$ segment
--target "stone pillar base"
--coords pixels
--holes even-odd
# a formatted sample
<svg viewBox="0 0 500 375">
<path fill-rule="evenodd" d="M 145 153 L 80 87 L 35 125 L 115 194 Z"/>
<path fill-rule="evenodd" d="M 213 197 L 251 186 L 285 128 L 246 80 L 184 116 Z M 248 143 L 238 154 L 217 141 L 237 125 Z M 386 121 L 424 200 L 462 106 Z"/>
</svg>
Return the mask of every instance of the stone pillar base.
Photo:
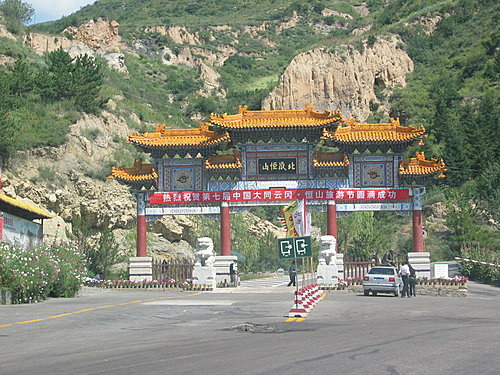
<svg viewBox="0 0 500 375">
<path fill-rule="evenodd" d="M 152 281 L 152 257 L 129 257 L 129 280 L 132 281 Z"/>
<path fill-rule="evenodd" d="M 321 287 L 321 285 L 334 286 L 338 284 L 339 275 L 337 265 L 333 264 L 328 265 L 326 264 L 319 264 L 317 267 L 317 282 Z"/>
<path fill-rule="evenodd" d="M 216 276 L 216 270 L 214 266 L 202 266 L 198 264 L 194 266 L 193 271 L 193 285 L 207 285 L 213 289 L 217 287 Z"/>
<path fill-rule="evenodd" d="M 408 261 L 416 271 L 417 278 L 431 278 L 430 252 L 409 252 L 408 255 Z"/>
<path fill-rule="evenodd" d="M 344 279 L 344 254 L 342 253 L 337 253 L 336 255 L 335 262 L 338 272 L 338 278 L 340 279 Z"/>
<path fill-rule="evenodd" d="M 237 263 L 237 257 L 229 255 L 230 256 L 224 256 L 215 256 L 214 268 L 216 269 L 216 283 L 224 283 L 228 285 L 231 283 L 229 270 L 231 263 Z M 236 285 L 239 284 L 237 279 Z"/>
</svg>

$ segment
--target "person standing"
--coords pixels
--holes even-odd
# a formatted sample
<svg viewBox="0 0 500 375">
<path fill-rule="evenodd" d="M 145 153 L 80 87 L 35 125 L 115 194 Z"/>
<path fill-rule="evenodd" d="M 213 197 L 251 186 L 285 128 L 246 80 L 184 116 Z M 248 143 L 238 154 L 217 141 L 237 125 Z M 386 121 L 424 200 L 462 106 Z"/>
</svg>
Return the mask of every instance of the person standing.
<svg viewBox="0 0 500 375">
<path fill-rule="evenodd" d="M 411 264 L 409 264 L 409 295 L 415 297 L 416 297 L 416 270 L 413 268 Z"/>
<path fill-rule="evenodd" d="M 406 295 L 409 299 L 410 296 L 409 291 L 409 277 L 410 271 L 407 260 L 405 261 L 399 272 L 400 276 L 402 277 L 403 283 L 403 289 L 401 294 L 401 298 L 402 298 Z"/>
<path fill-rule="evenodd" d="M 289 273 L 290 281 L 287 286 L 292 286 L 290 285 L 296 286 L 296 274 L 297 276 L 296 270 L 295 261 L 292 261 L 292 263 L 289 268 Z"/>
<path fill-rule="evenodd" d="M 232 286 L 237 286 L 236 279 L 237 281 L 236 274 L 236 263 L 234 262 L 233 261 L 230 265 L 229 271 L 230 277 L 230 281 Z"/>
</svg>

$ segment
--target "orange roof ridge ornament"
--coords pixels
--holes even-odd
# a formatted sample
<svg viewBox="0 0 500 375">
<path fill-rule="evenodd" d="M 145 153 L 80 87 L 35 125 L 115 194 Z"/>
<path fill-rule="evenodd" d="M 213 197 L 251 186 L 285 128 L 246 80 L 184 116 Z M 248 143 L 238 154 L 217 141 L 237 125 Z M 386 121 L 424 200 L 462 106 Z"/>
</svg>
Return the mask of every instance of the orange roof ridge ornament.
<svg viewBox="0 0 500 375">
<path fill-rule="evenodd" d="M 211 170 L 220 169 L 218 170 L 225 169 L 240 169 L 244 166 L 241 161 L 241 152 L 237 151 L 238 150 L 233 150 L 233 155 L 213 155 L 208 157 L 205 161 L 205 165 L 206 169 Z"/>
<path fill-rule="evenodd" d="M 111 175 L 107 177 L 111 179 L 115 178 L 124 182 L 133 184 L 138 185 L 151 185 L 159 176 L 156 167 L 152 164 L 143 164 L 143 159 L 135 159 L 133 167 L 112 167 Z"/>
<path fill-rule="evenodd" d="M 444 173 L 447 172 L 446 165 L 443 159 L 430 158 L 432 159 L 426 161 L 424 152 L 416 152 L 416 156 L 414 158 L 404 159 L 400 164 L 399 169 L 399 173 L 406 176 L 413 175 L 427 175 L 439 173 L 437 177 L 442 178 L 446 177 Z"/>
<path fill-rule="evenodd" d="M 313 166 L 318 168 L 319 167 L 347 167 L 350 163 L 349 159 L 346 153 L 340 152 L 326 152 L 321 149 L 314 151 L 313 160 Z"/>
<path fill-rule="evenodd" d="M 316 112 L 312 106 L 307 106 L 302 110 L 248 110 L 248 105 L 240 106 L 237 114 L 229 115 L 226 113 L 219 114 L 211 113 L 210 118 L 211 124 L 217 127 L 232 129 L 240 129 L 267 128 L 271 129 L 276 128 L 308 128 L 315 127 L 330 126 L 342 120 L 342 115 L 340 111 L 333 111 Z"/>
<path fill-rule="evenodd" d="M 203 146 L 212 145 L 223 142 L 228 142 L 230 138 L 228 133 L 224 131 L 215 131 L 209 130 L 210 123 L 206 123 L 200 122 L 198 128 L 178 129 L 167 129 L 165 124 L 157 125 L 156 128 L 156 132 L 137 134 L 130 134 L 128 138 L 129 142 L 139 146 L 152 147 L 161 147 L 176 146 L 180 147 L 199 146 Z"/>
<path fill-rule="evenodd" d="M 419 140 L 419 143 L 422 143 L 422 138 L 427 137 L 425 127 L 402 126 L 399 119 L 390 118 L 390 123 L 357 123 L 354 117 L 343 121 L 335 131 L 324 129 L 322 139 L 329 140 L 346 144 L 353 143 L 376 142 L 395 142 L 399 143 Z"/>
</svg>

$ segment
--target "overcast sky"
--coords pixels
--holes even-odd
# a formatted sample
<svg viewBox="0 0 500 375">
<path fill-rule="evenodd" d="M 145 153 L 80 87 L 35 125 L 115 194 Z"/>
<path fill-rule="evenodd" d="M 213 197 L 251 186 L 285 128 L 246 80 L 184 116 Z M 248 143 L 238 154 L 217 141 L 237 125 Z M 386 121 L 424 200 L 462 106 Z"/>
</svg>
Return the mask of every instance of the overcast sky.
<svg viewBox="0 0 500 375">
<path fill-rule="evenodd" d="M 88 4 L 94 3 L 97 0 L 24 0 L 24 2 L 31 4 L 35 10 L 35 14 L 33 20 L 32 18 L 32 23 L 40 23 L 42 22 L 60 19 L 61 17 L 69 15 L 80 9 L 82 7 Z"/>
</svg>

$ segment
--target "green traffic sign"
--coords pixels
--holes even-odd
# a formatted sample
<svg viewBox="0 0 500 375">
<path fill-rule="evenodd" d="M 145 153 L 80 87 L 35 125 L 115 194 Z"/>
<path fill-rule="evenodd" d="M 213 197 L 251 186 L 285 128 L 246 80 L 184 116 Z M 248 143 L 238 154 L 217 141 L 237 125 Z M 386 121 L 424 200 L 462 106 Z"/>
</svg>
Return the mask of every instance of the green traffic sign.
<svg viewBox="0 0 500 375">
<path fill-rule="evenodd" d="M 311 246 L 311 242 L 310 235 L 306 237 L 298 237 L 278 239 L 279 256 L 284 259 L 293 258 L 297 258 L 308 257 L 312 256 Z"/>
</svg>

